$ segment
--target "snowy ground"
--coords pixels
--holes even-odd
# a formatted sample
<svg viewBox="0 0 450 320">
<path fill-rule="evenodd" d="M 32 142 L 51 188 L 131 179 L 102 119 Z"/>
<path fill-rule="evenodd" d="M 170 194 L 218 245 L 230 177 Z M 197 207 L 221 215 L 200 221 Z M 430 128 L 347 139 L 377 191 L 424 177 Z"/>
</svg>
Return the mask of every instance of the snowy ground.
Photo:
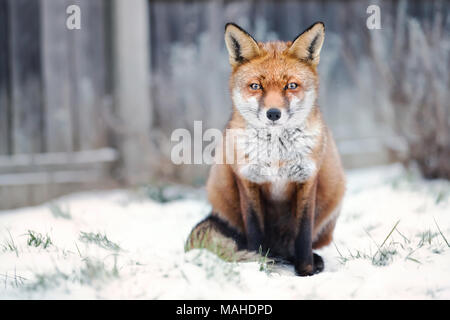
<svg viewBox="0 0 450 320">
<path fill-rule="evenodd" d="M 347 193 L 342 213 L 335 232 L 335 242 L 328 247 L 319 251 L 326 263 L 325 272 L 311 277 L 303 278 L 294 276 L 292 266 L 273 266 L 262 262 L 242 263 L 226 263 L 204 250 L 195 250 L 184 254 L 184 242 L 192 226 L 209 212 L 209 206 L 200 192 L 190 197 L 166 202 L 157 202 L 149 198 L 171 198 L 169 188 L 162 197 L 150 189 L 124 190 L 75 194 L 41 206 L 0 212 L 0 299 L 81 299 L 278 299 L 450 299 L 450 213 L 450 183 L 445 181 L 427 182 L 395 165 L 349 172 Z"/>
</svg>

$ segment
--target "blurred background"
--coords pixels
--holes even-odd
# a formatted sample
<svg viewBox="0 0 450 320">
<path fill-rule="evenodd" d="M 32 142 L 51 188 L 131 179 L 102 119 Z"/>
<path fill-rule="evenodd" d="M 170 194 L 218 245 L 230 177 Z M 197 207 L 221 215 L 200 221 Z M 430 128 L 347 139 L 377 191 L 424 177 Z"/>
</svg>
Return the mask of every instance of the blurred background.
<svg viewBox="0 0 450 320">
<path fill-rule="evenodd" d="M 228 91 L 229 64 L 223 38 L 225 22 L 236 22 L 260 41 L 291 40 L 316 21 L 323 21 L 327 29 L 319 67 L 321 82 L 319 104 L 336 140 L 346 168 L 366 167 L 398 161 L 418 168 L 426 178 L 450 178 L 450 1 L 342 1 L 334 0 L 312 1 L 259 1 L 191 0 L 187 1 L 103 0 L 0 0 L 0 210 L 36 204 L 70 192 L 98 188 L 128 187 L 149 184 L 176 183 L 201 186 L 207 177 L 208 165 L 173 165 L 170 159 L 172 130 L 179 128 L 192 129 L 195 120 L 203 120 L 203 130 L 223 127 L 231 114 L 231 102 Z M 81 30 L 66 28 L 68 6 L 76 4 L 81 10 Z M 371 14 L 365 10 L 372 4 L 380 6 L 381 29 L 367 29 L 366 22 Z"/>
</svg>

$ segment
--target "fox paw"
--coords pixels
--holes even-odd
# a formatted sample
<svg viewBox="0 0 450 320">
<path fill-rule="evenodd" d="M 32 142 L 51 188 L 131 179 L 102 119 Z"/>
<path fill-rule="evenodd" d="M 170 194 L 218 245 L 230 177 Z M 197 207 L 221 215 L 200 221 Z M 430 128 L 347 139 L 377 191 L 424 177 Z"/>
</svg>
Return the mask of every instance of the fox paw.
<svg viewBox="0 0 450 320">
<path fill-rule="evenodd" d="M 322 257 L 317 254 L 313 253 L 313 264 L 296 264 L 295 267 L 296 274 L 299 276 L 310 276 L 321 272 L 324 268 L 324 262 L 322 258 Z"/>
</svg>

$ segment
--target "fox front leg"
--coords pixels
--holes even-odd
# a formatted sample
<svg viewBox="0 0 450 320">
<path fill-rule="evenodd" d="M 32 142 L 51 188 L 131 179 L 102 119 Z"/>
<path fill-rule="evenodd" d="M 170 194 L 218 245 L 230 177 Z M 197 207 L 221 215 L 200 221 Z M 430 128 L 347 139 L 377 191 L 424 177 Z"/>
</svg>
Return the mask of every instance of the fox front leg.
<svg viewBox="0 0 450 320">
<path fill-rule="evenodd" d="M 238 184 L 242 214 L 247 242 L 247 249 L 257 251 L 263 246 L 264 236 L 264 225 L 262 209 L 260 201 L 260 190 L 256 184 L 249 182 L 240 182 Z"/>
<path fill-rule="evenodd" d="M 296 210 L 301 210 L 298 232 L 295 241 L 295 250 L 294 265 L 297 275 L 302 276 L 309 276 L 321 272 L 324 268 L 324 263 L 322 258 L 318 255 L 312 252 L 312 235 L 315 207 L 315 188 L 307 201 Z"/>
<path fill-rule="evenodd" d="M 264 237 L 262 229 L 255 210 L 251 207 L 249 207 L 246 212 L 244 217 L 246 220 L 245 225 L 246 223 L 246 228 L 247 246 L 248 250 L 259 251 L 260 247 L 262 248 L 263 244 Z"/>
</svg>

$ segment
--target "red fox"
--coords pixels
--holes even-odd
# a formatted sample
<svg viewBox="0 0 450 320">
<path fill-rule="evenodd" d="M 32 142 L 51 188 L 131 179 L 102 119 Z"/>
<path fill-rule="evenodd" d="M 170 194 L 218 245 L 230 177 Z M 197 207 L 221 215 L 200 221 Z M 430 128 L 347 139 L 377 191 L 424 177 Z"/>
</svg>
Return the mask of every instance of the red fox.
<svg viewBox="0 0 450 320">
<path fill-rule="evenodd" d="M 232 115 L 223 134 L 227 135 L 228 129 L 241 129 L 247 132 L 247 142 L 242 144 L 225 144 L 224 149 L 240 149 L 246 160 L 257 159 L 240 163 L 217 163 L 212 166 L 207 184 L 208 198 L 212 206 L 212 212 L 209 216 L 194 227 L 187 241 L 187 249 L 202 247 L 210 248 L 211 243 L 227 248 L 236 253 L 258 251 L 269 252 L 270 256 L 293 263 L 296 273 L 301 276 L 313 275 L 325 269 L 323 259 L 312 250 L 330 244 L 345 190 L 345 177 L 336 145 L 317 105 L 319 79 L 316 68 L 319 62 L 321 49 L 324 39 L 324 24 L 318 21 L 291 42 L 257 42 L 251 35 L 235 24 L 229 22 L 225 28 L 225 41 L 232 70 L 229 83 L 232 100 Z"/>
</svg>

